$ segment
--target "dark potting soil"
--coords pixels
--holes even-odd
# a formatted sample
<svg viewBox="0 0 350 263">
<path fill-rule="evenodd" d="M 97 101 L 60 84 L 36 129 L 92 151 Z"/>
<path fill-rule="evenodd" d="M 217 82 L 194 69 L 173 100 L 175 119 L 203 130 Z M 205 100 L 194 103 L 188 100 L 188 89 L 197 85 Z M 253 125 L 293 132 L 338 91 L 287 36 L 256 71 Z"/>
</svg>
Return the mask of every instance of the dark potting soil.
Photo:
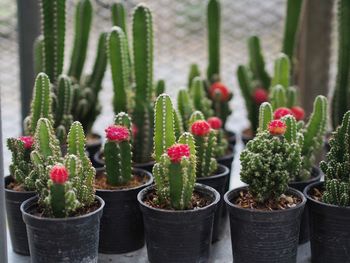
<svg viewBox="0 0 350 263">
<path fill-rule="evenodd" d="M 311 191 L 310 195 L 314 200 L 318 201 L 323 202 L 322 199 L 324 191 L 317 188 L 312 188 Z"/>
<path fill-rule="evenodd" d="M 73 213 L 68 216 L 69 217 L 77 217 L 85 215 L 91 213 L 96 210 L 100 207 L 100 204 L 96 199 L 93 204 L 87 207 L 82 207 L 78 209 Z M 47 211 L 41 206 L 37 204 L 35 207 L 28 211 L 27 210 L 28 213 L 38 217 L 49 218 L 55 218 Z"/>
<path fill-rule="evenodd" d="M 153 190 L 147 194 L 143 202 L 149 206 L 160 209 L 170 210 L 175 211 L 175 209 L 171 208 L 170 203 L 171 202 L 168 202 L 164 204 L 160 204 L 159 201 L 157 194 L 155 190 Z M 189 206 L 186 210 L 194 210 L 196 209 L 205 207 L 212 203 L 212 200 L 211 200 L 206 196 L 198 192 L 194 192 L 192 196 L 190 205 Z"/>
<path fill-rule="evenodd" d="M 133 175 L 132 179 L 127 183 L 124 185 L 116 186 L 112 186 L 107 183 L 107 178 L 105 174 L 103 173 L 99 173 L 101 174 L 97 174 L 95 180 L 95 187 L 96 189 L 113 190 L 118 190 L 129 189 L 137 187 L 145 184 L 148 182 L 149 178 L 145 176 L 137 176 Z"/>
<path fill-rule="evenodd" d="M 248 209 L 252 209 L 264 211 L 283 210 L 295 207 L 297 204 L 301 203 L 302 200 L 297 196 L 291 195 L 287 195 L 283 194 L 278 200 L 268 200 L 264 203 L 258 203 L 253 197 L 249 191 L 247 191 L 241 190 L 239 196 L 234 200 L 233 200 L 235 204 L 240 206 L 240 207 Z"/>
<path fill-rule="evenodd" d="M 13 181 L 15 182 L 12 182 L 6 186 L 7 189 L 19 192 L 24 192 L 28 191 L 24 188 L 23 184 L 21 184 L 17 182 Z"/>
</svg>

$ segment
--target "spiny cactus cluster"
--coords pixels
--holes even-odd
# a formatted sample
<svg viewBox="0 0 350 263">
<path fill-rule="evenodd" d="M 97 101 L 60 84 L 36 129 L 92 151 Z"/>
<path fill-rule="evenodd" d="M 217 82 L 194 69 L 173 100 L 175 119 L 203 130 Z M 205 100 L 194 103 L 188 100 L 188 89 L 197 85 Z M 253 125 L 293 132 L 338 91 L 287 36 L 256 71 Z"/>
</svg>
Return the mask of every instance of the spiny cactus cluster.
<svg viewBox="0 0 350 263">
<path fill-rule="evenodd" d="M 155 106 L 154 137 L 154 156 L 156 163 L 153 168 L 153 173 L 155 181 L 158 199 L 159 203 L 167 205 L 176 210 L 182 210 L 187 208 L 190 204 L 196 178 L 196 152 L 194 139 L 190 133 L 183 133 L 176 142 L 174 122 L 174 111 L 169 95 L 163 94 L 158 97 Z"/>
<path fill-rule="evenodd" d="M 118 186 L 123 185 L 130 181 L 132 177 L 131 160 L 132 156 L 131 149 L 131 121 L 128 115 L 123 112 L 121 112 L 116 116 L 114 125 L 109 126 L 106 130 L 106 136 L 107 140 L 105 143 L 104 148 L 105 164 L 107 179 L 107 183 L 112 186 Z"/>
<path fill-rule="evenodd" d="M 327 155 L 327 160 L 320 163 L 321 170 L 325 173 L 325 191 L 322 200 L 327 203 L 335 205 L 344 206 L 350 206 L 350 166 L 349 168 L 350 158 L 350 110 L 344 116 L 341 124 L 332 135 L 332 136 L 329 142 L 330 144 L 330 150 Z"/>
<path fill-rule="evenodd" d="M 338 70 L 336 78 L 336 84 L 333 95 L 332 106 L 332 122 L 334 130 L 341 123 L 343 116 L 350 108 L 350 100 L 348 95 L 348 91 L 350 87 L 350 26 L 349 28 L 350 20 L 350 5 L 349 1 L 343 0 L 339 0 L 338 3 L 338 56 L 338 64 L 337 68 Z"/>
<path fill-rule="evenodd" d="M 225 155 L 229 145 L 228 142 L 227 138 L 225 137 L 225 133 L 222 127 L 222 121 L 220 118 L 216 117 L 211 117 L 207 119 L 207 121 L 216 134 L 216 138 L 217 142 L 215 149 L 214 148 L 215 156 L 216 158 L 221 157 Z"/>
<path fill-rule="evenodd" d="M 248 142 L 246 149 L 243 150 L 240 157 L 242 168 L 240 174 L 241 180 L 249 185 L 249 191 L 257 201 L 262 203 L 268 200 L 276 200 L 287 190 L 290 177 L 296 177 L 300 172 L 302 159 L 301 156 L 301 146 L 299 142 L 300 137 L 297 131 L 297 124 L 295 118 L 290 115 L 286 116 L 284 120 L 273 120 L 272 108 L 270 104 L 265 102 L 260 106 L 259 119 L 259 131 L 255 138 Z"/>
<path fill-rule="evenodd" d="M 93 69 L 91 75 L 83 75 L 83 70 L 87 53 L 87 49 L 92 19 L 92 5 L 90 0 L 80 0 L 77 4 L 75 15 L 75 33 L 70 66 L 67 74 L 69 77 L 62 75 L 64 60 L 65 21 L 66 13 L 65 0 L 41 0 L 43 37 L 40 38 L 35 46 L 35 63 L 37 72 L 45 72 L 49 77 L 53 86 L 54 100 L 54 114 L 56 119 L 63 120 L 64 125 L 58 129 L 58 132 L 64 136 L 63 126 L 67 131 L 71 123 L 71 118 L 80 121 L 83 125 L 85 131 L 90 132 L 94 121 L 100 112 L 101 108 L 98 102 L 98 97 L 107 63 L 107 58 L 105 50 L 106 44 L 106 33 L 101 33 L 99 40 L 97 53 Z M 75 107 L 69 108 L 70 105 Z"/>
</svg>

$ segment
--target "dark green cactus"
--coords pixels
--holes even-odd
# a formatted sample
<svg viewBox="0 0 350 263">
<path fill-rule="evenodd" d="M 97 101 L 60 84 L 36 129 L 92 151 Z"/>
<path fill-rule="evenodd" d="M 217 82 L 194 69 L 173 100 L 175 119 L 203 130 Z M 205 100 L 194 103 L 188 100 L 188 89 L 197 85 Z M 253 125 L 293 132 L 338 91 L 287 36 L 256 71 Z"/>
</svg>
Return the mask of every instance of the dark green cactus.
<svg viewBox="0 0 350 263">
<path fill-rule="evenodd" d="M 71 61 L 68 73 L 68 75 L 72 77 L 75 81 L 75 82 L 79 82 L 81 77 L 85 61 L 87 50 L 90 31 L 91 27 L 92 19 L 92 6 L 90 0 L 80 0 L 77 4 L 75 12 L 75 31 L 73 49 L 71 57 Z"/>
<path fill-rule="evenodd" d="M 38 75 L 39 73 L 44 71 L 43 59 L 44 53 L 44 39 L 42 35 L 41 35 L 35 40 L 34 45 L 34 71 L 35 75 Z"/>
<path fill-rule="evenodd" d="M 206 95 L 203 83 L 203 80 L 199 77 L 195 77 L 192 82 L 191 89 L 191 95 L 194 109 L 202 112 L 206 118 L 210 117 L 214 115 L 214 111 L 212 109 L 212 101 L 207 98 Z"/>
<path fill-rule="evenodd" d="M 190 70 L 188 78 L 188 87 L 190 90 L 192 83 L 193 79 L 196 77 L 200 77 L 201 74 L 200 73 L 199 66 L 196 64 L 191 64 L 190 66 Z"/>
<path fill-rule="evenodd" d="M 155 96 L 157 97 L 163 93 L 165 93 L 165 81 L 163 79 L 159 79 L 161 80 L 158 80 L 155 86 Z"/>
<path fill-rule="evenodd" d="M 340 206 L 350 206 L 350 169 L 349 165 L 350 161 L 350 110 L 344 116 L 341 124 L 332 135 L 330 142 L 330 150 L 327 155 L 326 161 L 322 161 L 320 164 L 321 169 L 325 175 L 325 191 L 322 200 L 327 203 Z"/>
<path fill-rule="evenodd" d="M 208 38 L 208 56 L 209 60 L 207 72 L 207 78 L 210 82 L 214 82 L 220 80 L 220 24 L 221 20 L 220 13 L 220 4 L 218 0 L 209 0 L 207 8 L 207 16 Z"/>
<path fill-rule="evenodd" d="M 191 99 L 188 91 L 184 89 L 183 89 L 178 92 L 177 101 L 178 111 L 181 116 L 184 130 L 188 130 L 188 122 L 194 110 L 193 102 L 192 99 Z"/>
<path fill-rule="evenodd" d="M 340 124 L 344 114 L 350 109 L 349 88 L 350 90 L 350 26 L 350 2 L 346 0 L 339 0 L 338 3 L 338 63 L 337 70 L 336 83 L 333 95 L 332 104 L 332 124 L 334 130 Z"/>
<path fill-rule="evenodd" d="M 66 6 L 66 0 L 41 0 L 42 20 L 42 24 L 44 40 L 44 56 L 43 65 L 44 71 L 49 77 L 52 83 L 55 83 L 58 77 L 62 72 L 63 68 L 64 54 L 65 28 Z"/>
<path fill-rule="evenodd" d="M 273 87 L 277 85 L 280 85 L 286 89 L 290 86 L 290 80 L 291 68 L 290 61 L 287 55 L 282 53 L 281 53 L 275 61 L 274 66 L 274 74 L 271 83 L 271 87 Z"/>
</svg>

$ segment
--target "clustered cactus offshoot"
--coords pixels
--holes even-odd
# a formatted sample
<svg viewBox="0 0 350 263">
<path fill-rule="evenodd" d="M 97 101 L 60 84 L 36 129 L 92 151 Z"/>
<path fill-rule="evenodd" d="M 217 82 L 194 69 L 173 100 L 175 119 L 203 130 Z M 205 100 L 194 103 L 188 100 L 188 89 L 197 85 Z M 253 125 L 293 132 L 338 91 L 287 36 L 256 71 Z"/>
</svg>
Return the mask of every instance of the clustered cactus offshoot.
<svg viewBox="0 0 350 263">
<path fill-rule="evenodd" d="M 341 124 L 332 135 L 330 142 L 330 150 L 327 155 L 327 160 L 320 163 L 320 166 L 325 175 L 325 191 L 322 198 L 323 201 L 330 204 L 342 206 L 350 206 L 350 147 L 350 110 L 344 116 Z"/>
</svg>

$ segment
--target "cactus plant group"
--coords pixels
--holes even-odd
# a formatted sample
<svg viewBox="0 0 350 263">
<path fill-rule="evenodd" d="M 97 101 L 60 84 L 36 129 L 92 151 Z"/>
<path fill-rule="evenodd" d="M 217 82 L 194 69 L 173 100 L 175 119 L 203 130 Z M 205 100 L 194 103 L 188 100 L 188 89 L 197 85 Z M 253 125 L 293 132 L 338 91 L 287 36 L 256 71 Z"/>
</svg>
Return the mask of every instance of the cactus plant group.
<svg viewBox="0 0 350 263">
<path fill-rule="evenodd" d="M 326 161 L 322 161 L 320 164 L 321 169 L 325 175 L 325 191 L 323 194 L 322 200 L 327 203 L 340 206 L 350 206 L 350 175 L 349 171 L 350 155 L 349 147 L 350 143 L 350 110 L 344 116 L 341 124 L 332 135 L 332 136 L 329 142 L 331 147 L 327 155 Z"/>
</svg>

